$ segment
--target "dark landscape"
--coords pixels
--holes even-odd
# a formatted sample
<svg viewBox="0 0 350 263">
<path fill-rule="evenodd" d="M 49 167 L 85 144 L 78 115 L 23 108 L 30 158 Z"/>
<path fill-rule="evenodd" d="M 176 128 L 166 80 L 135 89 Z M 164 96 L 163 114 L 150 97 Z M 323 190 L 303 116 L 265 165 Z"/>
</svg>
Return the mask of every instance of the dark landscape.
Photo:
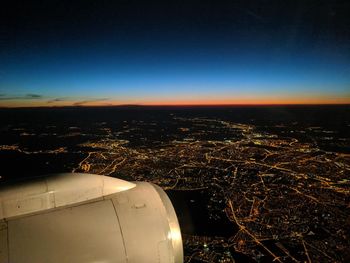
<svg viewBox="0 0 350 263">
<path fill-rule="evenodd" d="M 76 172 L 102 174 L 128 180 L 153 182 L 165 189 L 173 202 L 181 225 L 185 254 L 185 262 L 267 262 L 350 262 L 350 106 L 317 106 L 161 107 L 124 106 L 120 107 L 84 107 L 0 109 L 0 175 L 2 184 L 52 173 L 65 172 Z"/>
</svg>

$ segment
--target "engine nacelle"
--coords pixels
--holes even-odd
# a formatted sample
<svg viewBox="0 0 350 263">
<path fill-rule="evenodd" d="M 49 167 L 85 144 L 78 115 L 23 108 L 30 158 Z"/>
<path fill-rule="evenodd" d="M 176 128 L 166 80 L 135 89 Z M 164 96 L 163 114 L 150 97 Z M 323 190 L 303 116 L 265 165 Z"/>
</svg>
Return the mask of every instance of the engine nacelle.
<svg viewBox="0 0 350 263">
<path fill-rule="evenodd" d="M 140 182 L 130 182 L 105 176 L 88 174 L 71 174 L 67 173 L 38 179 L 37 180 L 0 188 L 0 262 L 22 263 L 27 262 L 75 262 L 108 262 L 183 263 L 183 251 L 181 233 L 177 218 L 171 202 L 164 191 L 157 186 L 150 183 Z"/>
</svg>

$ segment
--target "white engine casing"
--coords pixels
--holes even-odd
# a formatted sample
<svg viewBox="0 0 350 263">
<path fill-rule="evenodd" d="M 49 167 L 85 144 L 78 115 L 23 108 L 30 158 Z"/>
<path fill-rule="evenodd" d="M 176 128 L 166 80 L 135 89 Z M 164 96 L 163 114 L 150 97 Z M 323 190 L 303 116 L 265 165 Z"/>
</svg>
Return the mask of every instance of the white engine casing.
<svg viewBox="0 0 350 263">
<path fill-rule="evenodd" d="M 183 251 L 181 233 L 177 218 L 171 202 L 164 191 L 156 185 L 144 182 L 130 182 L 105 176 L 88 174 L 73 174 L 67 173 L 53 176 L 40 178 L 36 180 L 0 188 L 0 262 L 22 263 L 37 262 L 71 262 L 77 263 L 81 262 L 150 263 L 183 263 Z"/>
</svg>

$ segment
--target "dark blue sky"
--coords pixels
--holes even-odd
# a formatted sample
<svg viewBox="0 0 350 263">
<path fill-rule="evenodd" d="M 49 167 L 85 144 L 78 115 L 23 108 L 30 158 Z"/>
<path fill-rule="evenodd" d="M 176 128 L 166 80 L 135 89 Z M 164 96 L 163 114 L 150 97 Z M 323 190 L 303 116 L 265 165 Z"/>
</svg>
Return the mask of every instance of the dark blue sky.
<svg viewBox="0 0 350 263">
<path fill-rule="evenodd" d="M 349 19 L 350 5 L 344 1 L 188 1 L 173 2 L 125 1 L 15 1 L 1 11 L 0 68 L 0 106 L 21 106 L 137 104 L 192 104 L 301 103 L 350 103 L 350 23 Z"/>
</svg>

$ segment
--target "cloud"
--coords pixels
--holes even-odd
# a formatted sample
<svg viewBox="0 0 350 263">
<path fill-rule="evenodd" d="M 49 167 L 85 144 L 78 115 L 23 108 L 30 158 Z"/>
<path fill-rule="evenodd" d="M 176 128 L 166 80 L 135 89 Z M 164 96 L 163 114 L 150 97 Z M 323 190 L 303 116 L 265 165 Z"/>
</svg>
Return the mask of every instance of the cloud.
<svg viewBox="0 0 350 263">
<path fill-rule="evenodd" d="M 42 98 L 44 96 L 36 94 L 33 94 L 29 93 L 31 94 L 26 94 L 26 96 L 25 97 L 29 99 L 31 98 L 32 99 Z"/>
<path fill-rule="evenodd" d="M 3 94 L 0 96 L 0 100 L 13 100 L 21 98 L 19 97 L 9 97 Z"/>
<path fill-rule="evenodd" d="M 57 98 L 53 99 L 47 101 L 48 104 L 58 102 L 67 101 L 71 100 L 68 98 Z"/>
<path fill-rule="evenodd" d="M 96 102 L 105 101 L 109 99 L 107 98 L 102 98 L 98 99 L 94 99 L 88 100 L 79 101 L 74 103 L 73 106 L 81 106 L 85 104 Z"/>
<path fill-rule="evenodd" d="M 27 100 L 40 100 L 45 99 L 46 103 L 48 104 L 52 104 L 61 102 L 65 102 L 73 106 L 82 106 L 86 104 L 104 101 L 110 100 L 107 98 L 94 98 L 83 100 L 77 101 L 77 98 L 69 97 L 59 97 L 47 100 L 48 99 L 39 94 L 32 93 L 28 93 L 24 95 L 18 95 L 14 96 L 14 95 L 10 96 L 6 94 L 0 93 L 0 101 L 5 101 L 16 100 L 20 101 Z"/>
<path fill-rule="evenodd" d="M 29 100 L 42 99 L 43 97 L 42 95 L 29 93 L 30 94 L 26 94 L 21 96 L 7 96 L 4 94 L 0 94 L 0 100 Z"/>
<path fill-rule="evenodd" d="M 97 102 L 110 100 L 107 98 L 94 98 L 86 100 L 76 101 L 76 99 L 71 97 L 59 97 L 47 101 L 48 105 L 49 104 L 60 102 L 71 102 L 72 104 L 72 106 L 81 106 L 87 104 Z"/>
</svg>

